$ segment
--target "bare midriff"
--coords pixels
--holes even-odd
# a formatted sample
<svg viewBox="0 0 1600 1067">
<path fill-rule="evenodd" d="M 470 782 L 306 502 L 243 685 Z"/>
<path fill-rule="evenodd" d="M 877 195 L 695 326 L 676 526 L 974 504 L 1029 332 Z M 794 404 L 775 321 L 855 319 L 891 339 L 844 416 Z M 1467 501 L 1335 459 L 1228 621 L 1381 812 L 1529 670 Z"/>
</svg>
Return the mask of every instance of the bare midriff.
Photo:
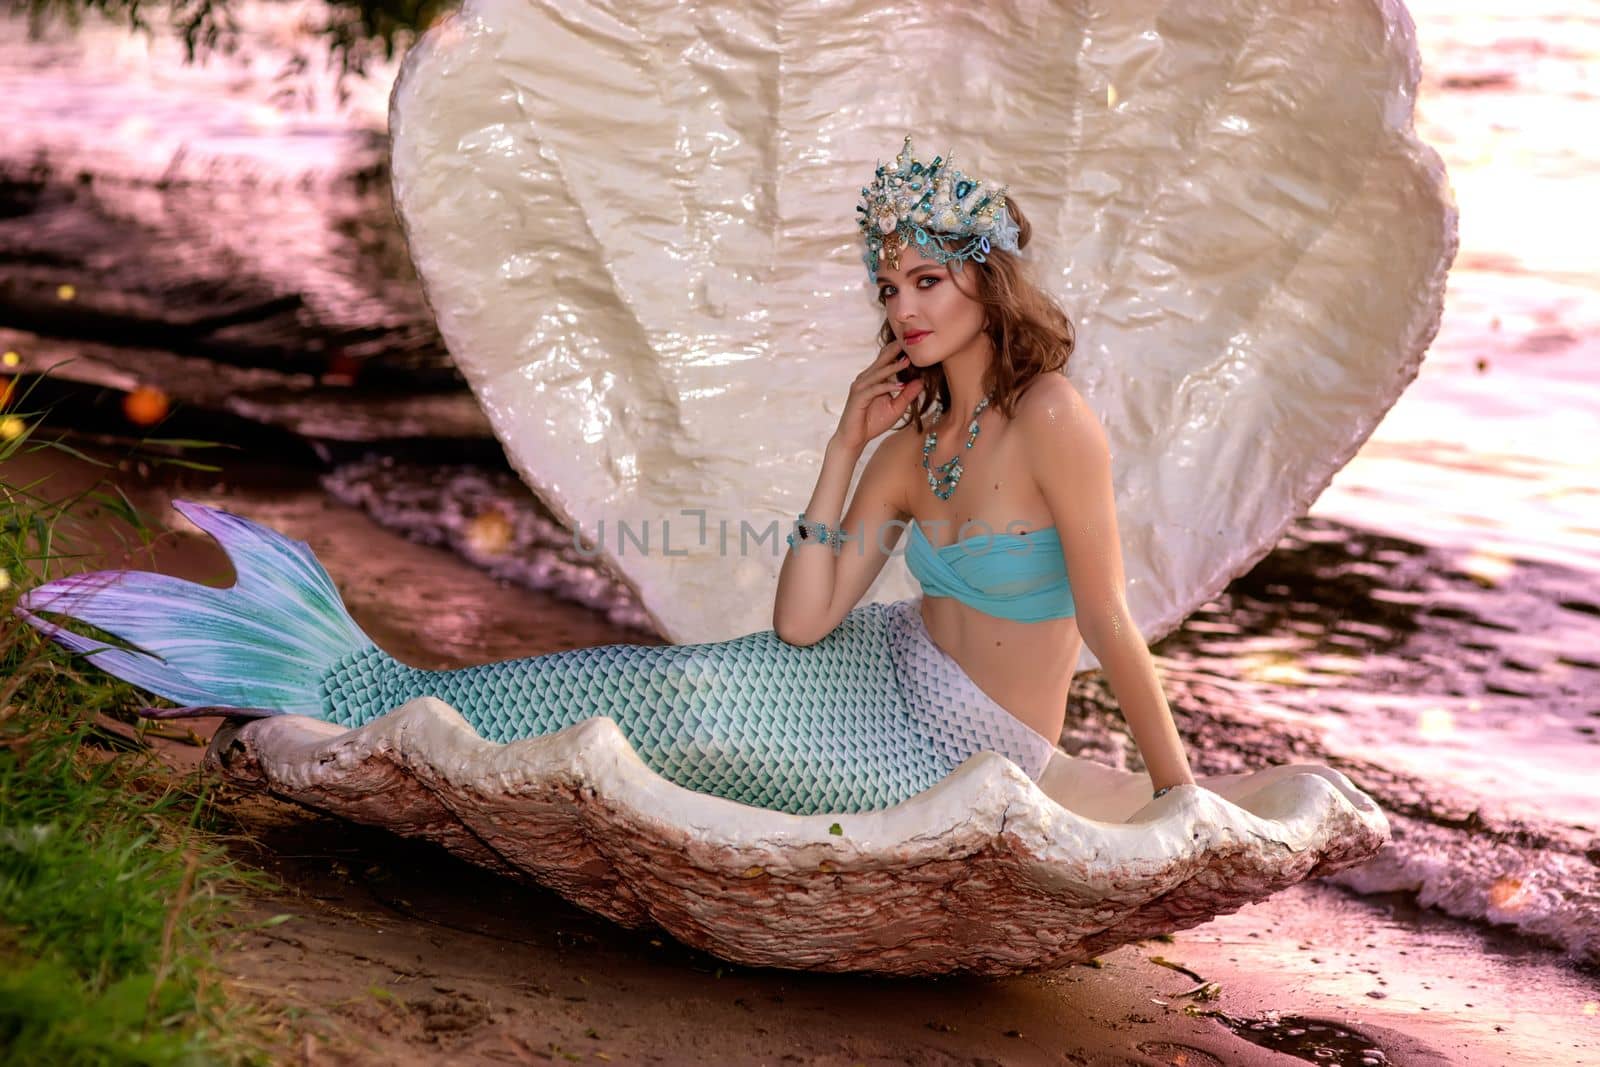
<svg viewBox="0 0 1600 1067">
<path fill-rule="evenodd" d="M 1060 737 L 1075 664 L 1082 646 L 1076 617 L 1026 622 L 989 615 L 953 597 L 923 596 L 920 610 L 929 635 L 991 699 L 1051 741 Z M 963 539 L 962 523 L 969 523 L 964 536 L 987 533 L 1030 533 L 1055 524 L 1042 495 L 1034 485 L 1009 420 L 986 418 L 973 449 L 964 449 L 966 434 L 943 432 L 928 462 L 935 470 L 953 454 L 952 445 L 963 450 L 963 475 L 950 500 L 941 500 L 931 491 L 921 461 L 922 436 L 908 429 L 900 445 L 907 454 L 908 482 L 903 506 L 936 549 Z"/>
<path fill-rule="evenodd" d="M 1017 718 L 1054 743 L 1061 735 L 1072 677 L 1071 664 L 1075 664 L 1081 641 L 1073 618 L 1028 623 L 994 617 L 949 597 L 922 597 L 921 614 L 932 641 L 956 661 L 977 687 Z"/>
</svg>

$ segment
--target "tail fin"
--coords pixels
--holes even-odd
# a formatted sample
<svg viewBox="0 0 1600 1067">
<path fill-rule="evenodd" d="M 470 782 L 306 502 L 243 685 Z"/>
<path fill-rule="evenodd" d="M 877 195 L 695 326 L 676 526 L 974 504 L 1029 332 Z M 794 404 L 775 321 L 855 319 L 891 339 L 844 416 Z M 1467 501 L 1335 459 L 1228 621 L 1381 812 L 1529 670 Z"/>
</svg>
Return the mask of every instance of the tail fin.
<svg viewBox="0 0 1600 1067">
<path fill-rule="evenodd" d="M 217 713 L 226 708 L 253 709 L 245 714 L 295 713 L 324 717 L 321 681 L 340 659 L 376 646 L 349 616 L 334 584 L 307 545 L 224 510 L 176 500 L 173 506 L 219 542 L 237 571 L 236 583 L 229 588 L 216 588 L 146 571 L 103 571 L 57 579 L 27 592 L 15 612 L 63 647 L 82 654 L 101 669 L 167 699 L 189 706 L 189 714 Z M 36 611 L 60 613 L 101 629 L 138 648 L 133 652 L 73 633 L 36 615 Z"/>
</svg>

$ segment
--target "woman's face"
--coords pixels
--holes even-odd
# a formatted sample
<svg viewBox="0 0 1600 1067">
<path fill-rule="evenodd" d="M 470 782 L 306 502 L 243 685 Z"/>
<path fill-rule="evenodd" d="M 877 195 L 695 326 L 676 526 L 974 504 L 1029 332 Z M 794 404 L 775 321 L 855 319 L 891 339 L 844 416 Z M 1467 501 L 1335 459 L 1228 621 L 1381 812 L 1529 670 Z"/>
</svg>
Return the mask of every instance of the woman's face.
<svg viewBox="0 0 1600 1067">
<path fill-rule="evenodd" d="M 982 304 L 969 294 L 974 284 L 970 272 L 960 280 L 961 287 L 953 280 L 950 268 L 923 256 L 914 243 L 901 250 L 898 270 L 890 270 L 881 261 L 877 275 L 878 297 L 896 337 L 905 343 L 905 350 L 914 366 L 925 367 L 936 364 L 967 346 L 983 329 L 985 315 Z"/>
</svg>

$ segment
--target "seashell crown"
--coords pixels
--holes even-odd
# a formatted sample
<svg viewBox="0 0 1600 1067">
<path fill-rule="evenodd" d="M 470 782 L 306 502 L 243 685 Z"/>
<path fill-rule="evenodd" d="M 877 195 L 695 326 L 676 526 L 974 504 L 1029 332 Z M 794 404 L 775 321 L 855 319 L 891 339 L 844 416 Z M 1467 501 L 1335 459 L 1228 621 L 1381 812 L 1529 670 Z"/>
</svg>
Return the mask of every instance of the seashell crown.
<svg viewBox="0 0 1600 1067">
<path fill-rule="evenodd" d="M 954 153 L 925 162 L 914 158 L 911 136 L 907 135 L 893 170 L 879 162 L 871 185 L 862 187 L 857 221 L 866 245 L 863 257 L 870 279 L 875 281 L 881 254 L 888 267 L 899 270 L 899 249 L 914 242 L 921 254 L 942 264 L 954 260 L 957 271 L 968 258 L 982 263 L 993 247 L 1021 255 L 1017 242 L 1019 229 L 1007 209 L 1006 185 L 991 189 L 983 180 L 971 179 L 953 167 Z M 950 239 L 968 238 L 965 242 L 947 248 Z"/>
</svg>

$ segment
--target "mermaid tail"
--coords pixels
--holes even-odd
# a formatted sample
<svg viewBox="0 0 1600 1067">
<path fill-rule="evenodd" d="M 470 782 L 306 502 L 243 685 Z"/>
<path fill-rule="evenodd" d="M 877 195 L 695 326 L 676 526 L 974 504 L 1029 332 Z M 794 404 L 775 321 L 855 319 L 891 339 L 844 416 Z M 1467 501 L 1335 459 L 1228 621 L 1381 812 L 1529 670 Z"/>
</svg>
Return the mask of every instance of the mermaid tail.
<svg viewBox="0 0 1600 1067">
<path fill-rule="evenodd" d="M 238 575 L 234 586 L 220 589 L 145 571 L 104 571 L 58 578 L 24 594 L 16 613 L 65 648 L 84 655 L 94 666 L 166 699 L 185 704 L 323 716 L 322 678 L 335 661 L 376 647 L 349 616 L 333 582 L 307 545 L 225 511 L 179 500 L 173 506 L 220 543 Z M 128 650 L 73 633 L 36 615 L 37 610 L 61 614 L 96 627 L 138 647 Z"/>
<path fill-rule="evenodd" d="M 424 694 L 450 703 L 485 739 L 502 742 L 553 732 L 592 717 L 612 717 L 647 766 L 681 786 L 761 807 L 803 814 L 881 810 L 928 788 L 979 749 L 999 750 L 1036 779 L 1055 746 L 989 699 L 928 637 L 915 601 L 859 605 L 827 637 L 811 646 L 791 646 L 768 628 L 726 641 L 684 645 L 607 644 L 454 670 L 424 670 L 401 663 L 381 650 L 350 619 L 328 575 L 306 545 L 229 513 L 189 503 L 174 504 L 221 543 L 239 575 L 234 587 L 218 589 L 146 572 L 112 571 L 60 579 L 28 592 L 19 611 L 28 621 L 106 671 L 196 711 L 224 706 L 259 714 L 296 713 L 356 728 Z M 77 635 L 39 617 L 36 610 L 71 615 L 139 647 L 129 651 Z"/>
</svg>

